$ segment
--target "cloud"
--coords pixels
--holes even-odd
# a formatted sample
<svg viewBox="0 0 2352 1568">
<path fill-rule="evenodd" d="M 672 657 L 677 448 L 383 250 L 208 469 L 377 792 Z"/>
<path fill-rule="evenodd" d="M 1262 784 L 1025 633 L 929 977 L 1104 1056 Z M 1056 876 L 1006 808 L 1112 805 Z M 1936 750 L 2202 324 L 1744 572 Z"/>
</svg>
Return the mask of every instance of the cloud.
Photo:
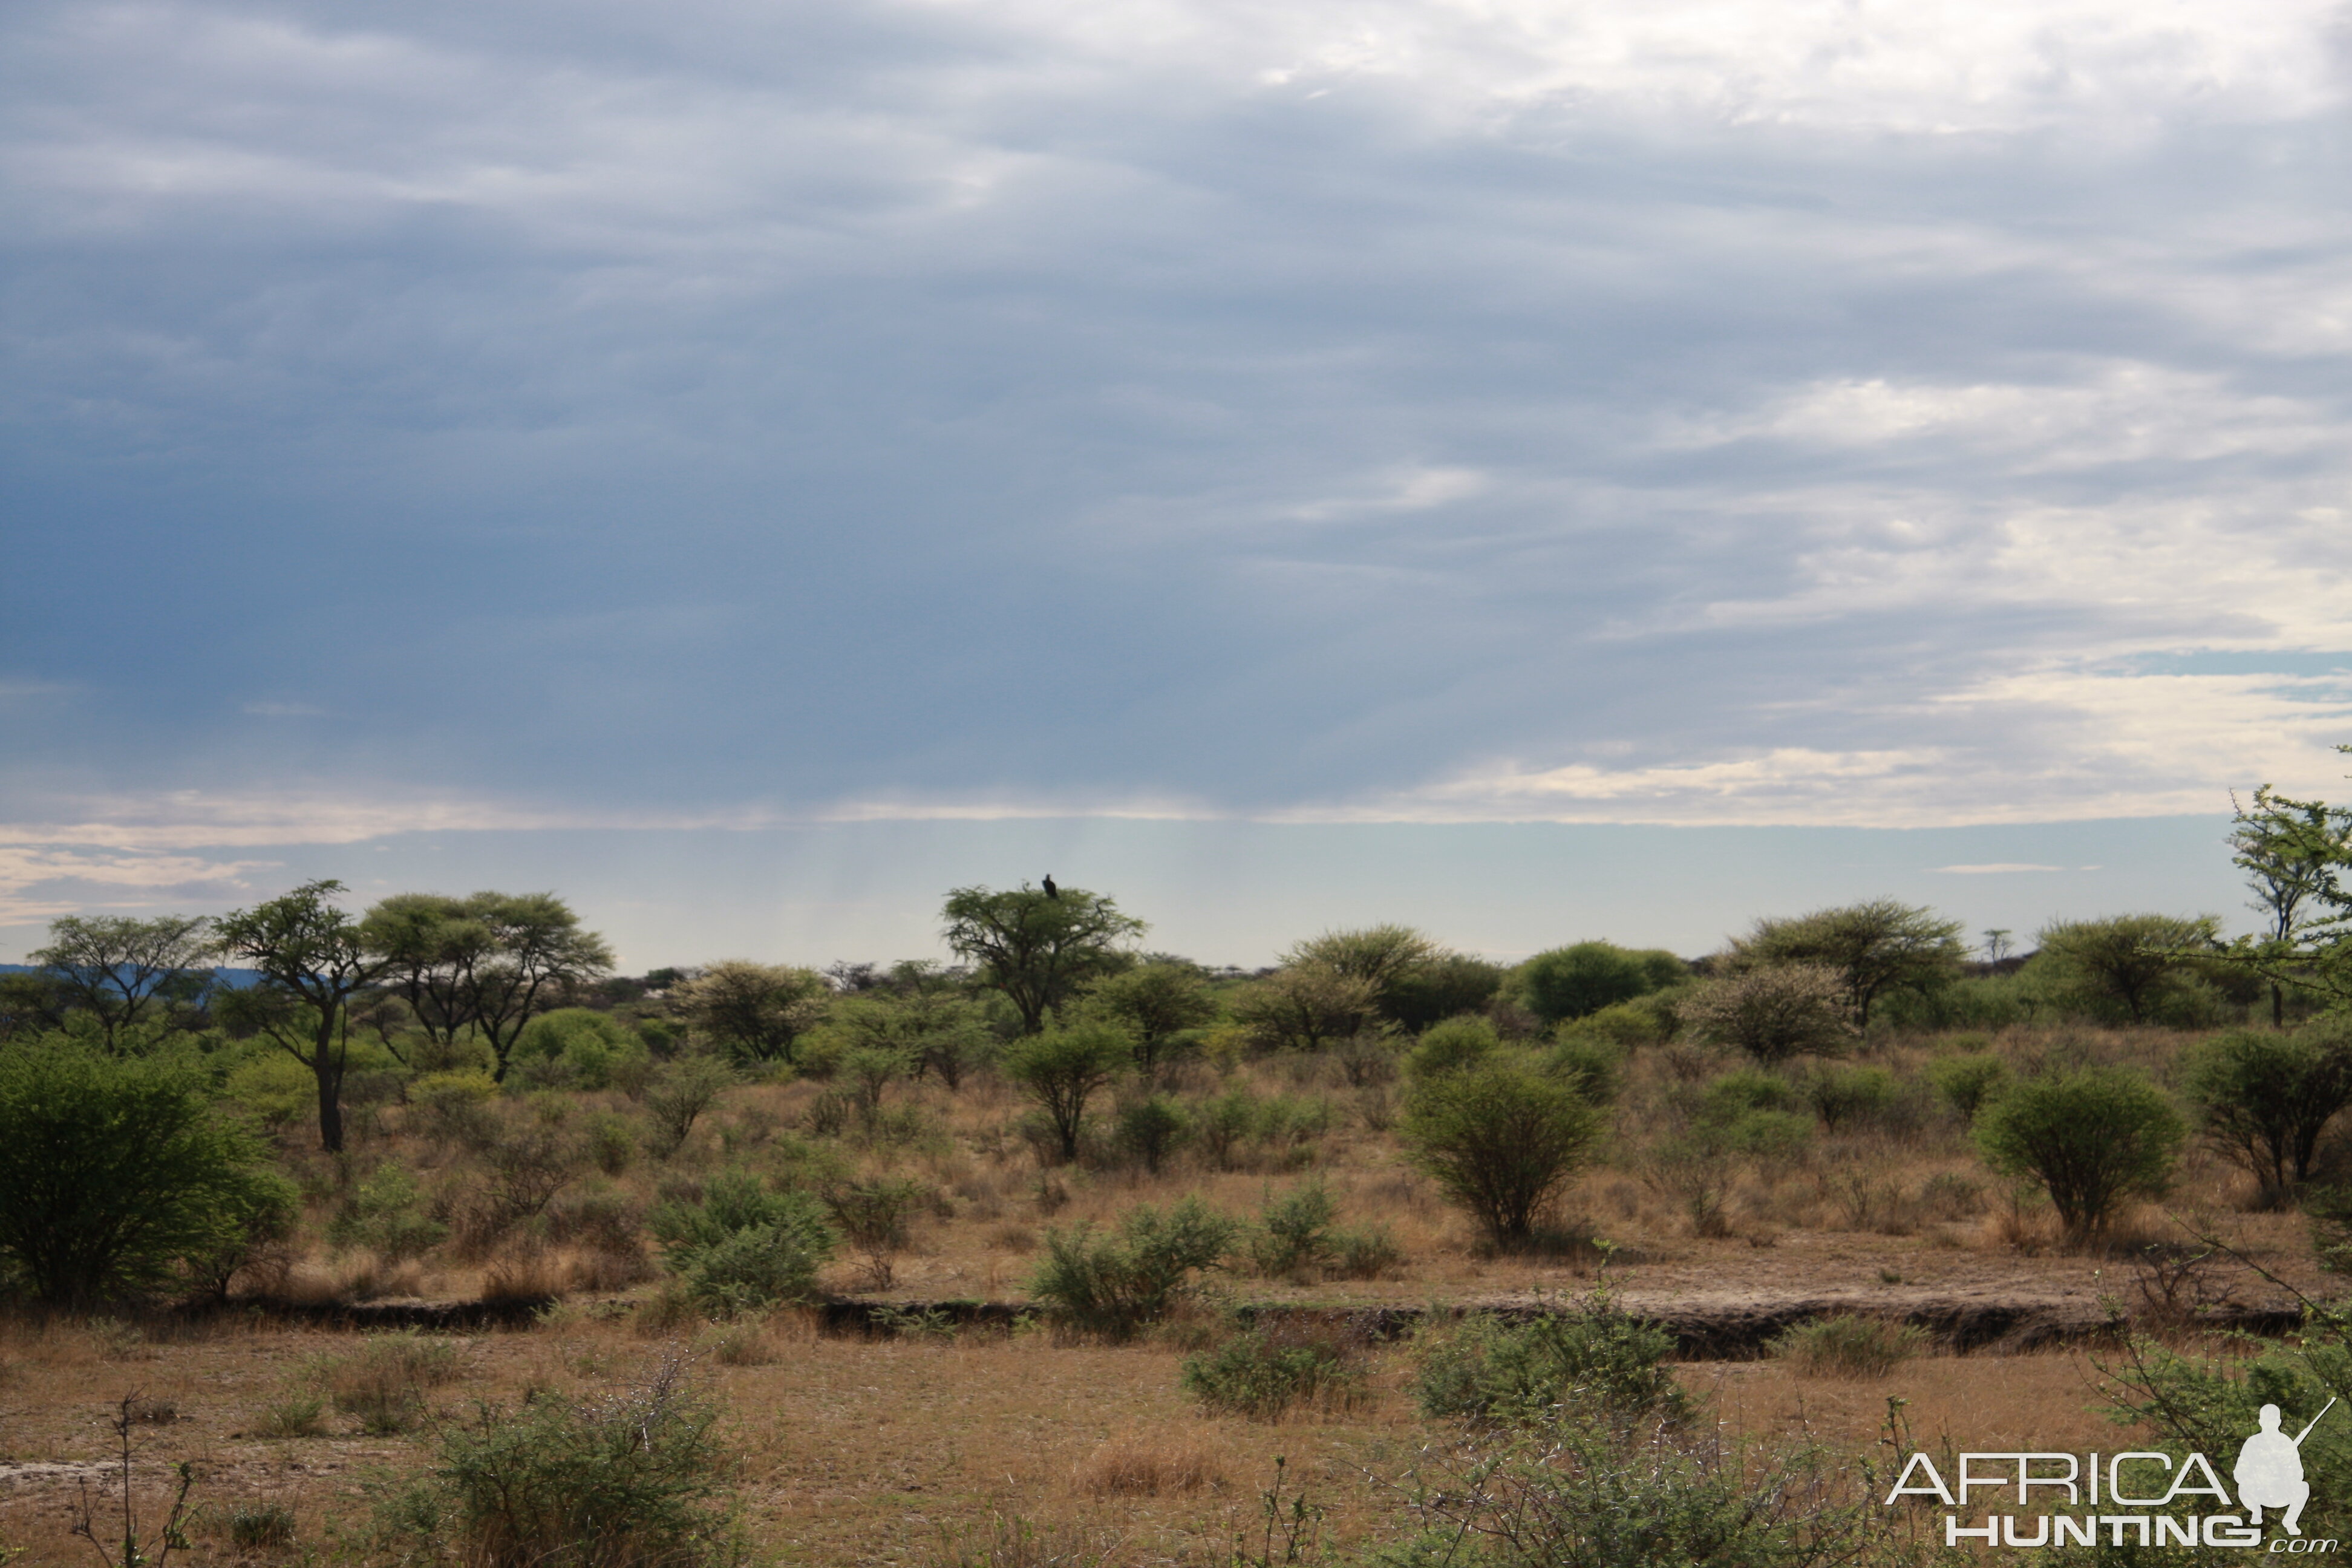
<svg viewBox="0 0 2352 1568">
<path fill-rule="evenodd" d="M 2032 863 L 1989 863 L 1969 865 L 1949 865 L 1929 868 L 1936 873 L 1970 876 L 2061 871 L 2067 868 L 2063 867 Z"/>
<path fill-rule="evenodd" d="M 0 616 L 12 754 L 0 772 L 1 842 L 152 856 L 450 826 L 1048 817 L 1927 825 L 2210 811 L 2231 784 L 2336 789 L 2352 694 L 2314 659 L 2352 647 L 2338 134 L 2345 83 L 2334 7 L 2074 0 L 1968 7 L 1197 0 L 683 6 L 421 5 L 366 18 L 319 3 L 33 4 L 0 16 L 0 445 L 19 519 Z"/>
</svg>

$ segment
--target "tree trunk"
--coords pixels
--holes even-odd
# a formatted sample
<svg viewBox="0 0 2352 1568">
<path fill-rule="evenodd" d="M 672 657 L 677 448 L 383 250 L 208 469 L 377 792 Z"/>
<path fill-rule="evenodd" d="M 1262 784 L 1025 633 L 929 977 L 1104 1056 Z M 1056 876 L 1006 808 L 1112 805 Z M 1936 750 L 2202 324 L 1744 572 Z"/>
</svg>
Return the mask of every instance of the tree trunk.
<svg viewBox="0 0 2352 1568">
<path fill-rule="evenodd" d="M 345 1054 L 338 1050 L 332 1036 L 336 1008 L 324 1010 L 311 1063 L 318 1089 L 319 1117 L 322 1151 L 331 1153 L 341 1152 L 344 1143 L 340 1092 L 345 1064 Z"/>
</svg>

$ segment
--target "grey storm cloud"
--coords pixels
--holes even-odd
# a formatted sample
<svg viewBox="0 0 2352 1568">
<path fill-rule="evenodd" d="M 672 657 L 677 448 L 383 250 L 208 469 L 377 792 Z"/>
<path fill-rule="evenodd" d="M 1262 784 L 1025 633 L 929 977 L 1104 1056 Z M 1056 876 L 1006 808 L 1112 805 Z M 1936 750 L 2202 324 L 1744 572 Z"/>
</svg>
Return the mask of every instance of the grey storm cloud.
<svg viewBox="0 0 2352 1568">
<path fill-rule="evenodd" d="M 1335 819 L 1932 824 L 2208 810 L 2224 784 L 2332 780 L 2352 709 L 2346 352 L 2352 331 L 2341 17 L 2332 7 L 2075 0 L 1932 13 L 1894 5 L 1124 4 L 60 5 L 26 0 L 0 16 L 0 455 L 12 566 L 0 584 L 0 775 L 18 843 L 163 849 L 440 824 L 502 826 L 1061 813 Z"/>
</svg>

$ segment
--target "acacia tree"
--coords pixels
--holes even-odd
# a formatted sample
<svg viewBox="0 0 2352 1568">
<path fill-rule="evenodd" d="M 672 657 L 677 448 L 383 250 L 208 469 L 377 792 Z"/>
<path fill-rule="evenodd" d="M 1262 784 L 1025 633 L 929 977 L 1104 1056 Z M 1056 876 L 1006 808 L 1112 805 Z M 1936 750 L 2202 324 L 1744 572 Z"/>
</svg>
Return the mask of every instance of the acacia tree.
<svg viewBox="0 0 2352 1568">
<path fill-rule="evenodd" d="M 2255 945 L 2274 957 L 2293 961 L 2299 940 L 2312 928 L 2332 925 L 2347 901 L 2339 881 L 2340 869 L 2352 858 L 2352 812 L 2315 800 L 2299 800 L 2277 795 L 2267 783 L 2255 790 L 2251 809 L 2232 797 L 2234 815 L 2230 837 L 2233 863 L 2246 872 L 2255 898 L 2250 906 L 2264 916 L 2265 927 Z M 2266 975 L 2271 994 L 2273 1027 L 2283 1026 L 2284 984 L 2276 972 Z"/>
<path fill-rule="evenodd" d="M 213 979 L 205 960 L 210 950 L 209 921 L 202 917 L 166 916 L 146 921 L 124 917 L 65 917 L 50 924 L 50 943 L 28 955 L 43 974 L 73 1006 L 88 1010 L 98 1020 L 110 1050 L 118 1047 L 122 1032 L 134 1028 L 152 1004 L 192 1001 Z"/>
<path fill-rule="evenodd" d="M 1325 961 L 1295 962 L 1241 990 L 1232 1002 L 1233 1016 L 1262 1048 L 1312 1052 L 1364 1032 L 1377 1013 L 1378 994 L 1374 981 L 1343 972 Z"/>
<path fill-rule="evenodd" d="M 1160 959 L 1098 981 L 1087 993 L 1088 1005 L 1126 1026 L 1135 1038 L 1136 1065 L 1147 1077 L 1157 1071 L 1181 1035 L 1213 1021 L 1217 1009 L 1197 964 Z"/>
<path fill-rule="evenodd" d="M 1907 989 L 1927 994 L 1959 975 L 1967 951 L 1958 940 L 1961 922 L 1938 919 L 1931 910 L 1879 899 L 1854 905 L 1812 911 L 1794 918 L 1759 921 L 1748 936 L 1734 941 L 1727 956 L 1731 970 L 1799 964 L 1825 966 L 1837 972 L 1859 1027 L 1866 1027 L 1873 1002 L 1891 990 Z"/>
<path fill-rule="evenodd" d="M 2181 918 L 2159 915 L 2129 915 L 2086 921 L 2053 922 L 2037 934 L 2040 950 L 2034 967 L 2088 999 L 2121 1004 L 2135 1025 L 2140 1023 L 2192 980 L 2192 961 L 2210 954 L 2217 947 L 2219 921 L 2213 917 Z"/>
<path fill-rule="evenodd" d="M 1126 968 L 1132 962 L 1124 945 L 1148 930 L 1146 922 L 1119 911 L 1110 897 L 1065 886 L 1049 894 L 1024 883 L 1018 889 L 1000 891 L 978 886 L 952 889 L 942 907 L 943 936 L 952 952 L 973 966 L 976 984 L 1003 993 L 1019 1013 L 1024 1034 L 1036 1034 L 1045 1026 L 1046 1016 L 1069 1001 L 1086 983 Z"/>
<path fill-rule="evenodd" d="M 740 1060 L 794 1062 L 798 1039 L 823 1020 L 833 991 L 823 974 L 803 967 L 761 964 L 745 959 L 718 962 L 672 992 L 675 1004 L 696 1028 Z"/>
<path fill-rule="evenodd" d="M 430 894 L 395 895 L 373 908 L 361 929 L 363 943 L 380 959 L 422 1027 L 446 1045 L 469 1029 L 490 1048 L 494 1079 L 503 1082 L 514 1047 L 531 1017 L 551 1006 L 567 988 L 609 972 L 614 960 L 602 936 L 582 929 L 577 915 L 551 892 L 516 895 L 484 891 L 462 900 Z"/>
<path fill-rule="evenodd" d="M 248 991 L 229 992 L 223 997 L 224 1012 L 233 1026 L 241 1024 L 263 1033 L 311 1070 L 316 1083 L 321 1147 L 333 1153 L 344 1146 L 340 1093 L 348 1061 L 347 1003 L 387 971 L 390 961 L 367 951 L 358 921 L 331 900 L 345 888 L 338 879 L 308 882 L 278 899 L 222 917 L 215 930 L 220 951 L 260 972 L 260 983 Z"/>
</svg>

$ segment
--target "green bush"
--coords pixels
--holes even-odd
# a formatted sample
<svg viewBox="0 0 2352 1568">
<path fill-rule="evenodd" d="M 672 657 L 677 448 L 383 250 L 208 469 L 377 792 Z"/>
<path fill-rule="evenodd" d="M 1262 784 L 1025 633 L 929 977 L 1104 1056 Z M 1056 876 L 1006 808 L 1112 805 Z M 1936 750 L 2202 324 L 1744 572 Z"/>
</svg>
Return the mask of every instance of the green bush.
<svg viewBox="0 0 2352 1568">
<path fill-rule="evenodd" d="M 1476 1219 L 1496 1245 L 1509 1249 L 1526 1244 L 1541 1210 L 1591 1152 L 1604 1131 L 1603 1117 L 1570 1085 L 1548 1077 L 1516 1053 L 1498 1053 L 1468 1068 L 1417 1080 L 1408 1099 L 1400 1129 L 1415 1162 Z"/>
<path fill-rule="evenodd" d="M 1679 1008 L 1685 1025 L 1700 1040 L 1740 1048 L 1761 1063 L 1776 1063 L 1801 1055 L 1834 1055 L 1848 1049 L 1856 1035 L 1840 972 L 1825 965 L 1793 963 L 1756 969 L 1705 982 L 1689 992 Z"/>
<path fill-rule="evenodd" d="M 1087 1104 L 1095 1094 L 1126 1072 L 1134 1059 L 1135 1043 L 1123 1028 L 1103 1022 L 1084 1021 L 1020 1038 L 1005 1048 L 998 1064 L 1004 1077 L 1029 1095 L 1050 1122 L 1063 1160 L 1076 1160 Z"/>
<path fill-rule="evenodd" d="M 462 1563 L 465 1568 L 692 1568 L 742 1559 L 723 1500 L 734 1467 L 719 1438 L 716 1406 L 688 1385 L 681 1360 L 673 1358 L 642 1387 L 600 1400 L 580 1401 L 545 1391 L 512 1409 L 480 1403 L 470 1419 L 443 1428 L 433 1464 L 421 1482 L 386 1500 L 379 1516 L 386 1536 L 407 1547 L 410 1562 Z"/>
<path fill-rule="evenodd" d="M 1798 1087 L 1802 1098 L 1822 1123 L 1832 1132 L 1867 1124 L 1901 1126 L 1909 1108 L 1892 1072 L 1882 1067 L 1822 1066 L 1804 1076 Z"/>
<path fill-rule="evenodd" d="M 1979 1114 L 1976 1131 L 1979 1150 L 1990 1166 L 2003 1174 L 2032 1177 L 2045 1189 L 2071 1240 L 2085 1243 L 2103 1235 L 2125 1199 L 2137 1194 L 2156 1194 L 2165 1188 L 2186 1132 L 2181 1119 L 2161 1092 L 2139 1076 L 2121 1069 L 2095 1068 L 2021 1081 Z"/>
<path fill-rule="evenodd" d="M 201 1068 L 169 1058 L 118 1058 L 67 1045 L 34 1045 L 0 1052 L 0 1266 L 43 1302 L 82 1306 L 163 1291 L 224 1254 L 237 1256 L 258 1227 L 275 1225 L 293 1204 L 292 1188 L 269 1164 L 260 1142 L 236 1119 L 217 1113 L 206 1100 L 207 1077 Z"/>
<path fill-rule="evenodd" d="M 2232 1031 L 2204 1041 L 2187 1055 L 2179 1080 L 2184 1094 L 2197 1112 L 2200 1131 L 2256 1178 L 2265 1201 L 2276 1205 L 2309 1179 L 2321 1134 L 2329 1121 L 2352 1100 L 2352 1041 L 2337 1027 L 2315 1024 L 2289 1035 L 2251 1030 Z"/>
<path fill-rule="evenodd" d="M 1790 1327 L 1767 1343 L 1771 1356 L 1788 1363 L 1804 1376 L 1881 1377 L 1926 1348 L 1927 1331 L 1916 1325 L 1874 1317 L 1848 1314 L 1811 1320 Z"/>
<path fill-rule="evenodd" d="M 1489 1313 L 1471 1314 L 1455 1326 L 1427 1334 L 1417 1359 L 1414 1393 L 1424 1415 L 1512 1422 L 1552 1418 L 1623 1422 L 1641 1420 L 1681 1421 L 1688 1415 L 1689 1402 L 1664 1362 L 1675 1346 L 1667 1332 L 1614 1309 L 1605 1297 L 1595 1297 L 1578 1310 L 1547 1313 L 1513 1323 Z"/>
<path fill-rule="evenodd" d="M 1119 1107 L 1115 1122 L 1115 1138 L 1120 1148 L 1142 1163 L 1149 1173 L 1157 1174 L 1167 1157 L 1187 1139 L 1192 1124 L 1180 1107 L 1163 1095 L 1151 1095 Z"/>
<path fill-rule="evenodd" d="M 1361 1397 L 1364 1384 L 1360 1365 L 1346 1347 L 1328 1341 L 1254 1329 L 1229 1336 L 1207 1354 L 1186 1357 L 1180 1373 L 1180 1387 L 1211 1411 L 1272 1422 L 1299 1405 L 1345 1408 Z"/>
<path fill-rule="evenodd" d="M 1368 1558 L 1378 1568 L 1650 1568 L 1703 1563 L 1707 1568 L 1838 1568 L 1842 1565 L 1913 1561 L 1905 1541 L 1891 1540 L 1901 1514 L 1879 1506 L 1872 1475 L 1856 1475 L 1816 1446 L 1744 1448 L 1711 1428 L 1574 1423 L 1478 1436 L 1428 1459 L 1412 1500 L 1427 1532 Z"/>
<path fill-rule="evenodd" d="M 2200 976 L 2199 960 L 2214 950 L 2220 922 L 2210 916 L 2188 919 L 2158 915 L 2131 915 L 2095 920 L 2053 922 L 2038 932 L 2039 952 L 2021 973 L 2024 985 L 2052 1009 L 2071 1012 L 2108 1023 L 2160 1024 L 2186 1027 L 2208 1026 L 2221 1020 L 2223 1000 Z"/>
<path fill-rule="evenodd" d="M 1660 1045 L 1673 1039 L 1681 1027 L 1680 1007 L 1695 987 L 1686 978 L 1667 988 L 1631 1001 L 1619 1003 L 1558 1026 L 1557 1037 L 1563 1040 L 1575 1038 L 1597 1040 L 1623 1052 Z"/>
<path fill-rule="evenodd" d="M 616 1074 L 626 1074 L 633 1065 L 649 1061 L 651 1053 L 640 1035 L 610 1015 L 587 1008 L 574 1007 L 552 1010 L 530 1020 L 519 1037 L 513 1055 L 518 1064 L 533 1060 L 562 1062 L 570 1083 L 583 1089 L 601 1090 L 611 1086 Z"/>
<path fill-rule="evenodd" d="M 1328 1129 L 1331 1113 L 1329 1102 L 1321 1097 L 1261 1096 L 1239 1083 L 1200 1107 L 1192 1130 L 1192 1139 L 1220 1169 L 1234 1169 L 1262 1162 L 1286 1164 Z"/>
<path fill-rule="evenodd" d="M 1044 1237 L 1045 1255 L 1028 1281 L 1028 1291 L 1054 1321 L 1070 1331 L 1123 1341 L 1165 1316 L 1203 1271 L 1218 1267 L 1238 1235 L 1238 1224 L 1208 1209 L 1197 1196 L 1188 1196 L 1164 1212 L 1144 1205 L 1127 1211 L 1111 1235 L 1098 1235 L 1086 1223 L 1068 1230 L 1048 1227 Z"/>
<path fill-rule="evenodd" d="M 1580 1097 L 1598 1109 L 1612 1105 L 1622 1090 L 1621 1066 L 1622 1053 L 1604 1041 L 1590 1037 L 1571 1036 L 1561 1040 L 1543 1056 L 1546 1073 L 1575 1087 Z"/>
<path fill-rule="evenodd" d="M 1779 1075 L 1745 1068 L 1710 1080 L 1700 1092 L 1696 1120 L 1702 1124 L 1724 1123 L 1751 1110 L 1792 1111 L 1799 1108 L 1800 1099 L 1795 1084 Z"/>
<path fill-rule="evenodd" d="M 349 1191 L 326 1227 L 329 1240 L 338 1247 L 366 1247 L 389 1262 L 419 1256 L 446 1240 L 449 1227 L 425 1210 L 421 1190 L 405 1167 L 387 1162 L 362 1179 Z"/>
<path fill-rule="evenodd" d="M 1933 1062 L 1927 1069 L 1929 1079 L 1943 1100 L 1963 1120 L 1972 1123 L 1983 1107 L 2005 1089 L 2010 1076 L 2008 1066 L 2000 1057 L 1987 1052 L 1951 1055 Z"/>
<path fill-rule="evenodd" d="M 1660 990 L 1689 976 L 1689 965 L 1673 953 L 1658 950 L 1630 950 L 1595 940 L 1538 953 L 1524 963 L 1515 973 L 1518 989 L 1527 1007 L 1547 1025 L 1580 1018 Z"/>
<path fill-rule="evenodd" d="M 707 1310 L 729 1315 L 806 1299 L 814 1293 L 816 1274 L 837 1243 L 819 1202 L 804 1192 L 774 1192 L 748 1173 L 725 1173 L 712 1179 L 698 1204 L 664 1203 L 650 1215 L 647 1226 L 665 1246 L 664 1266 L 680 1279 L 689 1298 Z"/>
<path fill-rule="evenodd" d="M 1406 1053 L 1407 1070 L 1420 1078 L 1458 1071 L 1484 1059 L 1500 1046 L 1500 1038 L 1492 1023 L 1483 1017 L 1468 1016 L 1447 1019 L 1426 1029 Z"/>
<path fill-rule="evenodd" d="M 1320 1179 L 1303 1184 L 1278 1199 L 1267 1194 L 1255 1233 L 1249 1243 L 1252 1266 L 1258 1274 L 1270 1278 L 1286 1278 L 1303 1274 L 1329 1259 L 1335 1250 L 1332 1231 L 1338 1205 Z"/>
</svg>

